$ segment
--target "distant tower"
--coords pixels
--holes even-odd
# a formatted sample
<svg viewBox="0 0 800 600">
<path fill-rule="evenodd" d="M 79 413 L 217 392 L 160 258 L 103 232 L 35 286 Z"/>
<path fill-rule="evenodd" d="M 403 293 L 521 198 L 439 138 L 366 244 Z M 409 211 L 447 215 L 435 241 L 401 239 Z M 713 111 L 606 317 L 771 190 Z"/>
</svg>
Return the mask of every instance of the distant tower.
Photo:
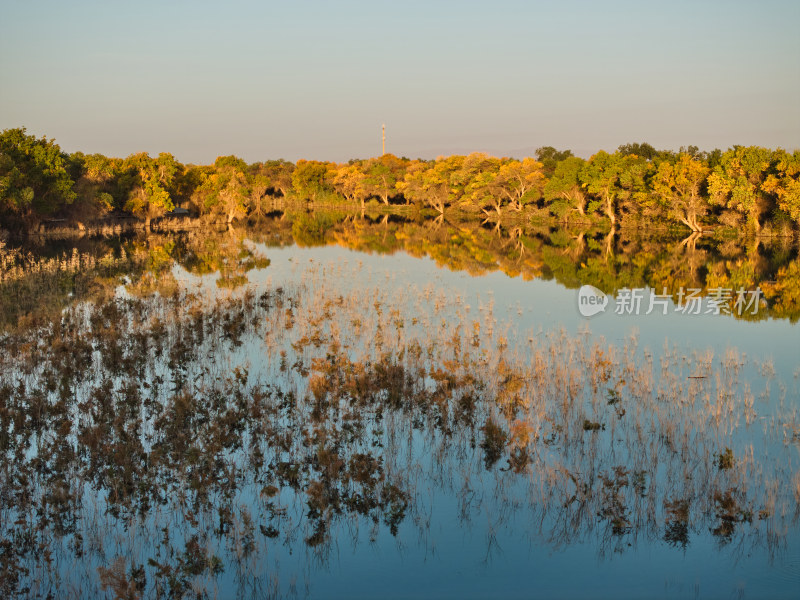
<svg viewBox="0 0 800 600">
<path fill-rule="evenodd" d="M 385 147 L 386 137 L 385 128 L 385 124 L 383 124 L 382 127 L 382 155 L 385 155 Z"/>
</svg>

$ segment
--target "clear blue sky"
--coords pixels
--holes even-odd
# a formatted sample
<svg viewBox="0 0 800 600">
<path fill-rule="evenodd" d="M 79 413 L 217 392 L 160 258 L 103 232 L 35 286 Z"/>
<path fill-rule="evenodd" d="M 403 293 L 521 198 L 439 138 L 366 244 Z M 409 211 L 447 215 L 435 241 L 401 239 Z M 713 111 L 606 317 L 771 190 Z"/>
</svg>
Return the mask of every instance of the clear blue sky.
<svg viewBox="0 0 800 600">
<path fill-rule="evenodd" d="M 692 144 L 708 149 L 746 143 L 793 149 L 800 147 L 800 8 L 799 0 L 659 2 L 548 1 L 544 2 L 401 1 L 163 2 L 53 2 L 0 0 L 0 129 L 25 125 L 29 132 L 54 138 L 65 149 L 125 156 L 137 151 L 169 151 L 185 162 L 209 163 L 218 155 L 234 153 L 248 160 L 313 158 L 341 161 L 380 154 L 380 124 L 387 123 L 387 151 L 415 158 L 482 150 L 498 155 L 529 155 L 542 144 L 571 149 L 583 156 L 627 142 L 646 141 L 662 149 Z"/>
</svg>

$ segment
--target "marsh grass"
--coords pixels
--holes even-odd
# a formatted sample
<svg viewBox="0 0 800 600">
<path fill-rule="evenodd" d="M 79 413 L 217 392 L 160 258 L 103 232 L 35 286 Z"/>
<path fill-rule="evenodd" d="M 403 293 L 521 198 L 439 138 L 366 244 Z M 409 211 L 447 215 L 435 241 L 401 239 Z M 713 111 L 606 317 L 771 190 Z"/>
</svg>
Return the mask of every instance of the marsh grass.
<svg viewBox="0 0 800 600">
<path fill-rule="evenodd" d="M 342 285 L 364 266 L 314 265 L 299 272 L 293 287 L 219 289 L 213 294 L 173 285 L 73 304 L 48 323 L 7 332 L 0 364 L 0 593 L 6 596 L 216 597 L 223 585 L 243 595 L 296 595 L 299 578 L 330 563 L 340 544 L 417 544 L 434 553 L 436 502 L 455 497 L 460 521 L 485 535 L 487 562 L 499 552 L 498 533 L 513 527 L 556 549 L 590 540 L 600 553 L 632 551 L 642 539 L 685 549 L 695 538 L 711 535 L 721 549 L 765 546 L 777 554 L 797 527 L 800 481 L 796 461 L 797 410 L 790 401 L 772 402 L 768 384 L 775 375 L 767 363 L 753 363 L 733 349 L 720 356 L 665 347 L 657 358 L 631 337 L 616 347 L 583 332 L 573 336 L 561 330 L 524 334 L 497 319 L 492 298 L 474 308 L 430 285 L 393 295 L 386 286 Z M 302 554 L 307 562 L 298 572 L 282 566 L 289 552 Z M 751 388 L 766 391 L 757 403 Z"/>
</svg>

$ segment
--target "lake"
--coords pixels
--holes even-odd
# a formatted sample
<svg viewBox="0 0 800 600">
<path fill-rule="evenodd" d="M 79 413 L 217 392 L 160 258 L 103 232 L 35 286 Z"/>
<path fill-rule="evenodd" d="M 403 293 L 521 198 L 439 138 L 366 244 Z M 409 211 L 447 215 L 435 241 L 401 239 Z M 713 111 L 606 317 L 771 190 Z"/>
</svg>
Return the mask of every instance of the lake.
<svg viewBox="0 0 800 600">
<path fill-rule="evenodd" d="M 252 229 L 129 238 L 31 241 L 2 248 L 3 357 L 0 379 L 0 556 L 0 591 L 6 597 L 441 597 L 792 598 L 800 585 L 800 261 L 796 244 L 782 240 L 763 242 L 551 228 L 502 228 L 476 222 L 306 214 L 277 216 Z M 588 294 L 606 309 L 586 317 Z"/>
</svg>

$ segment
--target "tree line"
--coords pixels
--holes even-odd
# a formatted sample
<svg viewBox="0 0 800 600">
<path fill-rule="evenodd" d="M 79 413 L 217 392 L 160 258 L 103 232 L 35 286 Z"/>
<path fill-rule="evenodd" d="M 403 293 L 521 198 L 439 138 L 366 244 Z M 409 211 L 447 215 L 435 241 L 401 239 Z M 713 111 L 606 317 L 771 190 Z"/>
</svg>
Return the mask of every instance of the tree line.
<svg viewBox="0 0 800 600">
<path fill-rule="evenodd" d="M 150 221 L 180 206 L 203 218 L 229 222 L 239 219 L 255 219 L 268 213 L 274 198 L 325 205 L 408 204 L 438 214 L 456 210 L 498 220 L 510 215 L 546 217 L 566 222 L 606 222 L 611 228 L 669 223 L 697 232 L 720 225 L 761 234 L 795 233 L 800 226 L 800 152 L 749 146 L 703 152 L 692 146 L 675 151 L 657 150 L 647 143 L 625 144 L 612 153 L 601 150 L 587 160 L 552 147 L 540 147 L 533 157 L 521 159 L 493 157 L 483 153 L 442 157 L 432 160 L 400 158 L 391 154 L 339 164 L 315 160 L 247 162 L 235 156 L 218 157 L 212 165 L 183 164 L 166 152 L 154 157 L 142 152 L 123 158 L 111 158 L 99 154 L 63 153 L 54 140 L 27 134 L 24 128 L 4 130 L 0 136 L 0 217 L 3 228 L 28 228 L 46 219 L 59 218 L 80 221 L 100 219 L 109 214 L 122 212 L 141 218 L 149 230 Z"/>
<path fill-rule="evenodd" d="M 197 276 L 217 273 L 216 286 L 231 289 L 248 284 L 251 271 L 269 266 L 269 260 L 258 248 L 297 245 L 301 247 L 336 245 L 362 253 L 390 255 L 399 252 L 419 258 L 428 257 L 441 267 L 478 276 L 499 271 L 512 278 L 552 280 L 572 290 L 588 283 L 613 296 L 625 288 L 650 290 L 671 295 L 677 305 L 681 300 L 680 291 L 701 290 L 701 296 L 713 295 L 715 290 L 761 290 L 768 306 L 760 306 L 757 312 L 735 310 L 735 292 L 727 302 L 724 313 L 745 320 L 788 319 L 796 323 L 800 318 L 800 260 L 794 240 L 783 238 L 737 240 L 711 236 L 649 235 L 644 229 L 622 229 L 614 235 L 597 227 L 566 226 L 553 228 L 548 224 L 482 226 L 480 220 L 457 214 L 443 216 L 437 219 L 411 218 L 389 213 L 360 215 L 342 211 L 298 211 L 269 216 L 250 227 L 206 227 L 179 233 L 141 235 L 122 238 L 84 237 L 53 246 L 36 246 L 34 250 L 0 244 L 0 331 L 16 323 L 45 324 L 74 302 L 101 302 L 112 296 L 124 277 L 128 293 L 141 298 L 157 290 L 168 298 L 180 288 L 173 265 Z"/>
</svg>

